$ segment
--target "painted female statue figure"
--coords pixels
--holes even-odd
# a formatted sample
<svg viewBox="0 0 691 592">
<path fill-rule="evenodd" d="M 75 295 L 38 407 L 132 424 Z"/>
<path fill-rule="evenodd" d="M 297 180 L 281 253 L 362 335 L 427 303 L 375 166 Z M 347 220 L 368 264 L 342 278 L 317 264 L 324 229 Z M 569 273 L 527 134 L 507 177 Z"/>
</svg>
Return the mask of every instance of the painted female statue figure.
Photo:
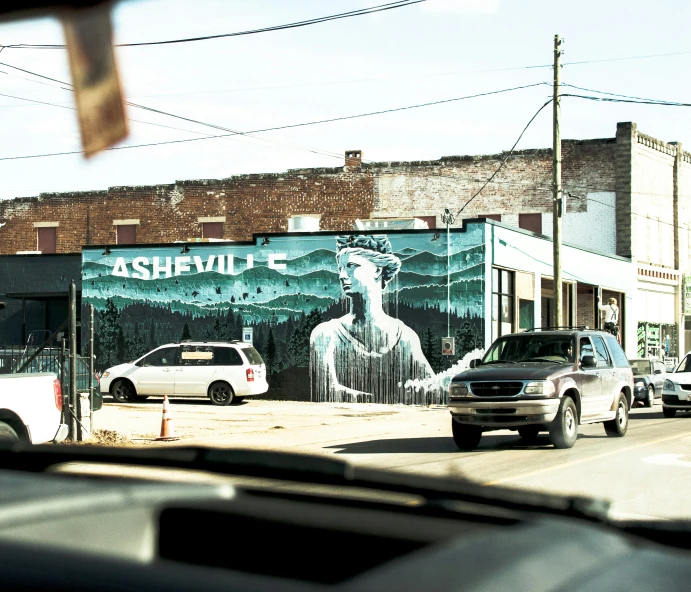
<svg viewBox="0 0 691 592">
<path fill-rule="evenodd" d="M 423 353 L 417 334 L 398 319 L 388 316 L 383 309 L 383 293 L 387 284 L 400 270 L 401 260 L 393 254 L 388 237 L 381 235 L 337 237 L 337 262 L 342 290 L 350 302 L 350 312 L 342 317 L 322 323 L 313 330 L 310 341 L 310 353 L 312 401 L 355 401 L 379 403 L 401 403 L 406 382 L 411 379 L 424 379 L 435 375 Z"/>
</svg>

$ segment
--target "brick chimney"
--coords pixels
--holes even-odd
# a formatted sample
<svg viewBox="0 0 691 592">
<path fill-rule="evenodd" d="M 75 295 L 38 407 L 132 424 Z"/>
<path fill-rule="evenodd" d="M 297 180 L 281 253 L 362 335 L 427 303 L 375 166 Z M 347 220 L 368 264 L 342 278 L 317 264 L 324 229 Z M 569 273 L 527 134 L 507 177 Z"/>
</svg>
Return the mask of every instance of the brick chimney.
<svg viewBox="0 0 691 592">
<path fill-rule="evenodd" d="M 353 169 L 357 169 L 361 167 L 362 153 L 360 150 L 350 150 L 345 152 L 345 169 L 348 170 Z"/>
</svg>

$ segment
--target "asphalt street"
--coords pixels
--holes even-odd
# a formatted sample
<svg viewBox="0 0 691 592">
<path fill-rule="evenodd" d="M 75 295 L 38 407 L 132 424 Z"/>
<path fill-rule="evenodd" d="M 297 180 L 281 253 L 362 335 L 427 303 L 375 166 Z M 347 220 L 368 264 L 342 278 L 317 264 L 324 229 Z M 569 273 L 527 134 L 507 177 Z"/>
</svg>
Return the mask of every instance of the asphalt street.
<svg viewBox="0 0 691 592">
<path fill-rule="evenodd" d="M 641 517 L 690 518 L 691 512 L 684 499 L 691 486 L 691 415 L 681 414 L 672 420 L 664 418 L 659 403 L 653 409 L 640 408 L 631 410 L 628 432 L 624 438 L 607 437 L 601 424 L 580 426 L 578 443 L 570 450 L 554 450 L 545 434 L 529 445 L 514 432 L 506 430 L 485 433 L 477 450 L 463 453 L 457 449 L 450 435 L 450 415 L 444 407 L 429 408 L 359 404 L 320 404 L 279 401 L 246 400 L 235 406 L 217 407 L 204 400 L 172 400 L 171 405 L 174 431 L 180 440 L 171 443 L 155 442 L 161 427 L 162 399 L 152 398 L 138 404 L 117 404 L 106 400 L 103 409 L 95 413 L 95 429 L 113 431 L 129 439 L 128 446 L 164 446 L 195 445 L 283 450 L 335 456 L 357 465 L 428 475 L 462 477 L 490 486 L 498 485 L 567 494 L 581 494 L 611 500 L 613 516 L 628 519 Z"/>
</svg>

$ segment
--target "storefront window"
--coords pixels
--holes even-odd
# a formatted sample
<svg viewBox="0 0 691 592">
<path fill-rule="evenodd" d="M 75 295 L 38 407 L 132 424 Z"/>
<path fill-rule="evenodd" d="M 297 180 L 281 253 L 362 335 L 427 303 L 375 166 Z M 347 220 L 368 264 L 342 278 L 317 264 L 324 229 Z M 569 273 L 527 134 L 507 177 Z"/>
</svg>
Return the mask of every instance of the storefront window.
<svg viewBox="0 0 691 592">
<path fill-rule="evenodd" d="M 509 271 L 497 268 L 493 268 L 492 283 L 492 335 L 493 339 L 505 334 L 513 332 L 514 320 L 514 272 Z"/>
<path fill-rule="evenodd" d="M 638 357 L 645 358 L 651 357 L 661 359 L 669 357 L 674 358 L 678 357 L 677 346 L 677 329 L 676 325 L 668 324 L 644 323 L 639 323 L 637 334 Z"/>
</svg>

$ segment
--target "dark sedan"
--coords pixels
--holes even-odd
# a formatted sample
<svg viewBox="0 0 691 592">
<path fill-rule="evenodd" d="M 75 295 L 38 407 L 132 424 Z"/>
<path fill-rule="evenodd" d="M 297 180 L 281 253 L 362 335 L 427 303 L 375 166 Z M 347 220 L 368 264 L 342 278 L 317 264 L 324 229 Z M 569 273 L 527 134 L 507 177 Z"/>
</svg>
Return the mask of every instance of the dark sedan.
<svg viewBox="0 0 691 592">
<path fill-rule="evenodd" d="M 629 360 L 634 376 L 634 400 L 644 403 L 645 407 L 652 407 L 656 398 L 661 398 L 663 385 L 667 371 L 666 366 L 660 360 L 646 359 L 633 359 Z"/>
</svg>

